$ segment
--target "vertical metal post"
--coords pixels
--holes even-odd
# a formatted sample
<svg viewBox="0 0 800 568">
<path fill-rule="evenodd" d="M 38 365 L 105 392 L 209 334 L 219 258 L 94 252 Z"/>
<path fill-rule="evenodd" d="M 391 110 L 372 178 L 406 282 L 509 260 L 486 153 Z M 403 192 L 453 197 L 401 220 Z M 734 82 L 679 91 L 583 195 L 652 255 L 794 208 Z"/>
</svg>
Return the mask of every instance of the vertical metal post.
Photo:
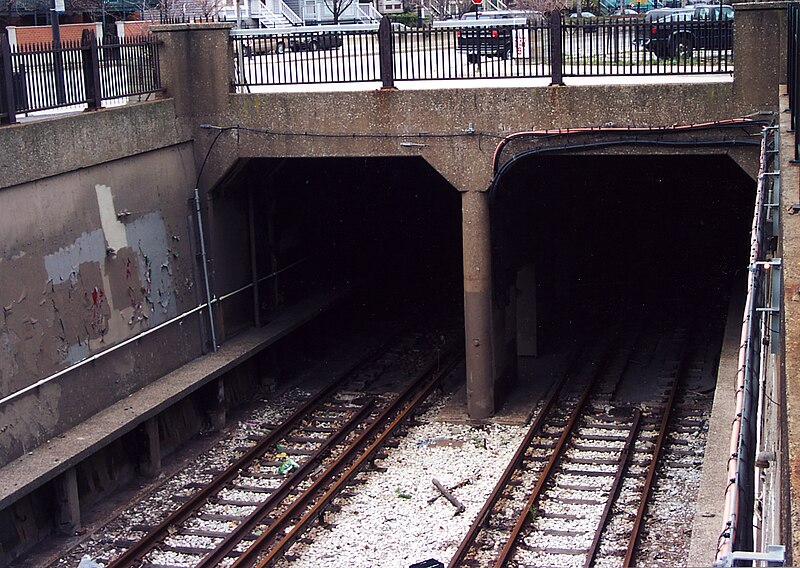
<svg viewBox="0 0 800 568">
<path fill-rule="evenodd" d="M 96 110 L 101 107 L 102 101 L 99 65 L 99 50 L 95 36 L 93 32 L 89 30 L 82 31 L 81 46 L 81 51 L 84 76 L 84 84 L 85 94 L 88 110 Z"/>
<path fill-rule="evenodd" d="M 550 14 L 549 30 L 550 30 L 551 79 L 551 86 L 563 86 L 563 55 L 562 36 L 561 15 L 558 10 L 552 10 Z"/>
<path fill-rule="evenodd" d="M 66 92 L 64 76 L 63 55 L 61 48 L 60 31 L 58 10 L 54 7 L 51 11 L 52 45 L 56 94 L 57 103 L 62 106 L 66 101 Z"/>
<path fill-rule="evenodd" d="M 210 289 L 205 243 L 200 202 L 199 189 L 195 186 L 194 193 L 194 198 L 196 209 L 197 221 L 201 253 L 201 259 L 204 277 L 204 281 L 206 297 L 206 303 L 208 314 L 212 344 L 212 351 L 217 352 L 217 344 L 211 294 Z"/>
<path fill-rule="evenodd" d="M 253 289 L 253 298 L 254 324 L 256 328 L 261 327 L 260 308 L 259 287 L 257 263 L 257 251 L 255 233 L 255 217 L 253 191 L 252 186 L 248 191 L 248 214 L 250 242 L 250 252 L 251 270 Z"/>
<path fill-rule="evenodd" d="M 382 84 L 382 89 L 394 89 L 393 62 L 393 50 L 391 32 L 391 25 L 388 17 L 384 16 L 381 20 L 378 31 L 379 41 L 379 51 L 380 73 Z"/>
<path fill-rule="evenodd" d="M 11 124 L 16 123 L 16 102 L 14 94 L 13 73 L 11 58 L 10 46 L 7 34 L 0 34 L 0 69 L 3 73 L 0 77 L 0 81 L 2 81 L 2 94 L 3 108 L 0 109 L 6 116 L 3 122 Z"/>
</svg>

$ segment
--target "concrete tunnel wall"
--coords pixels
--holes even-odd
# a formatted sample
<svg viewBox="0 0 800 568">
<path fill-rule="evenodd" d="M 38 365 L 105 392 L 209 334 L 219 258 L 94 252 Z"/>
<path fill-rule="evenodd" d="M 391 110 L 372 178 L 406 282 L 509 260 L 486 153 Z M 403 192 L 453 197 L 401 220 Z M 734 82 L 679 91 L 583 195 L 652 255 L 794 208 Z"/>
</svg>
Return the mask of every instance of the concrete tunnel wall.
<svg viewBox="0 0 800 568">
<path fill-rule="evenodd" d="M 75 155 L 81 167 L 0 189 L 0 306 L 0 398 L 4 398 L 66 368 L 133 337 L 198 305 L 193 252 L 194 218 L 190 201 L 195 166 L 190 143 L 182 143 L 91 165 L 91 156 Z M 0 464 L 5 464 L 202 353 L 197 315 L 180 325 L 175 325 L 0 405 Z M 102 142 L 103 131 L 94 130 L 97 116 L 65 123 Z M 37 131 L 35 125 L 23 125 L 12 130 Z M 102 113 L 101 127 L 112 113 Z M 18 169 L 16 179 L 25 179 L 26 174 Z M 34 165 L 20 158 L 18 164 Z"/>
<path fill-rule="evenodd" d="M 497 141 L 509 134 L 526 130 L 595 127 L 659 127 L 712 121 L 778 111 L 777 84 L 786 75 L 783 68 L 785 40 L 764 46 L 764 37 L 785 38 L 785 3 L 779 3 L 737 4 L 736 32 L 737 60 L 733 81 L 578 86 L 537 88 L 459 88 L 455 81 L 452 89 L 377 90 L 353 92 L 263 93 L 233 94 L 221 78 L 232 76 L 232 50 L 226 24 L 157 27 L 169 63 L 165 72 L 171 79 L 168 92 L 180 102 L 176 107 L 183 127 L 196 133 L 198 156 L 210 156 L 201 186 L 207 192 L 243 158 L 290 157 L 413 156 L 425 159 L 462 194 L 466 342 L 468 353 L 468 392 L 484 393 L 477 398 L 469 396 L 471 416 L 484 417 L 495 411 L 493 388 L 513 371 L 516 321 L 510 311 L 491 306 L 491 251 L 485 244 L 489 215 L 485 192 L 492 180 L 492 158 Z M 201 58 L 207 65 L 193 73 L 173 62 Z M 226 132 L 199 129 L 202 123 L 230 129 Z M 751 158 L 745 158 L 744 168 L 752 172 Z"/>
</svg>

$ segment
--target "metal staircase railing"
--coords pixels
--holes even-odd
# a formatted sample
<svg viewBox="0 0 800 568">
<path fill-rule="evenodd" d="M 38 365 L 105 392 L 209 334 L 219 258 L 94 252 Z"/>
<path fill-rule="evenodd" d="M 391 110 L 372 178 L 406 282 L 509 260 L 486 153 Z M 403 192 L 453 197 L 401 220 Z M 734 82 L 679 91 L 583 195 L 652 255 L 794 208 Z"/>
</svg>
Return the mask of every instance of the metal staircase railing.
<svg viewBox="0 0 800 568">
<path fill-rule="evenodd" d="M 379 22 L 383 16 L 371 3 L 367 4 L 359 3 L 357 7 L 357 18 L 362 23 L 370 23 Z"/>
<path fill-rule="evenodd" d="M 488 11 L 489 10 L 495 11 L 498 10 L 507 10 L 508 8 L 507 4 L 502 0 L 483 0 L 483 9 Z"/>
<path fill-rule="evenodd" d="M 278 27 L 290 25 L 293 26 L 299 26 L 304 24 L 303 19 L 281 0 L 259 0 L 259 6 L 260 10 L 257 16 L 260 27 Z"/>
</svg>

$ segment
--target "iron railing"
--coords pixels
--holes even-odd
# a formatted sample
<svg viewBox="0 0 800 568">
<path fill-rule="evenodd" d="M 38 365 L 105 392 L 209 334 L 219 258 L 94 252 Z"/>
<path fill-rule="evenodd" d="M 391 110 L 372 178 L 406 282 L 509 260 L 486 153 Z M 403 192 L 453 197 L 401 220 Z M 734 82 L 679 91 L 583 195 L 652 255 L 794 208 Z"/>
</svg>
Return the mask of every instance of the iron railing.
<svg viewBox="0 0 800 568">
<path fill-rule="evenodd" d="M 161 90 L 157 42 L 150 36 L 117 38 L 112 42 L 98 42 L 91 31 L 86 30 L 80 41 L 59 43 L 55 47 L 50 43 L 27 46 L 12 51 L 5 35 L 0 36 L 0 123 L 15 123 L 17 115 L 66 107 L 100 108 L 103 102 L 148 94 Z"/>
<path fill-rule="evenodd" d="M 547 17 L 511 20 L 461 20 L 437 23 L 434 27 L 394 29 L 388 25 L 324 26 L 277 30 L 232 30 L 231 35 L 237 60 L 236 87 L 267 85 L 378 81 L 391 85 L 393 81 L 522 78 L 548 77 L 558 85 L 562 77 L 640 75 L 728 74 L 733 72 L 733 20 L 684 20 L 651 22 L 639 16 L 580 19 L 563 19 L 557 11 Z M 380 59 L 391 62 L 391 70 L 381 71 Z"/>
<path fill-rule="evenodd" d="M 782 306 L 782 264 L 777 245 L 780 232 L 780 207 L 779 130 L 776 125 L 764 129 L 761 148 L 761 159 L 752 226 L 746 301 L 743 319 L 736 380 L 735 409 L 732 425 L 723 518 L 724 526 L 718 542 L 715 566 L 737 566 L 741 560 L 777 561 L 782 559 L 773 546 L 767 546 L 765 551 L 754 538 L 754 516 L 759 514 L 755 485 L 758 479 L 756 456 L 762 439 L 764 398 L 769 395 L 769 354 L 776 354 L 780 348 L 780 325 Z M 783 566 L 782 562 L 768 565 Z"/>
</svg>

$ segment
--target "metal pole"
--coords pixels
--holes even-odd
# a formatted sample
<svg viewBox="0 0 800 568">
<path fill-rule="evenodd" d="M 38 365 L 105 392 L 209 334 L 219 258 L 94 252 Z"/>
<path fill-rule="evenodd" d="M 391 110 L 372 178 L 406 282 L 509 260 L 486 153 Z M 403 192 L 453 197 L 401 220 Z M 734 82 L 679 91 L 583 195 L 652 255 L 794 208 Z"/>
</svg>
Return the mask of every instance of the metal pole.
<svg viewBox="0 0 800 568">
<path fill-rule="evenodd" d="M 194 198 L 196 207 L 197 221 L 201 251 L 201 256 L 204 278 L 206 297 L 206 304 L 208 309 L 208 313 L 213 352 L 217 352 L 217 345 L 214 320 L 212 309 L 212 301 L 210 289 L 204 236 L 201 211 L 199 189 L 195 186 L 194 193 Z"/>
<path fill-rule="evenodd" d="M 563 86 L 563 59 L 562 55 L 563 49 L 562 43 L 561 14 L 557 9 L 550 12 L 550 20 L 549 24 L 551 56 L 551 86 Z"/>
<path fill-rule="evenodd" d="M 5 112 L 6 116 L 5 122 L 11 124 L 16 123 L 16 100 L 14 92 L 14 82 L 12 65 L 11 60 L 11 51 L 7 34 L 0 34 L 0 66 L 2 69 L 2 76 L 0 76 L 0 81 L 2 81 L 3 96 L 5 108 L 1 109 Z M 24 91 L 25 86 L 22 82 L 23 75 L 20 72 L 21 91 Z"/>
<path fill-rule="evenodd" d="M 54 6 L 51 12 L 52 44 L 56 93 L 57 103 L 62 106 L 66 101 L 63 62 L 63 55 L 61 49 L 60 31 L 58 5 L 57 0 L 54 0 Z"/>
<path fill-rule="evenodd" d="M 248 191 L 248 214 L 250 241 L 250 250 L 251 272 L 253 288 L 253 297 L 254 323 L 257 328 L 261 327 L 259 287 L 258 274 L 255 223 L 255 216 L 253 192 L 252 186 Z"/>
<path fill-rule="evenodd" d="M 380 72 L 382 83 L 382 89 L 395 89 L 393 71 L 393 50 L 391 32 L 391 25 L 388 17 L 383 16 L 379 25 L 378 35 L 379 43 L 379 52 Z"/>
</svg>

